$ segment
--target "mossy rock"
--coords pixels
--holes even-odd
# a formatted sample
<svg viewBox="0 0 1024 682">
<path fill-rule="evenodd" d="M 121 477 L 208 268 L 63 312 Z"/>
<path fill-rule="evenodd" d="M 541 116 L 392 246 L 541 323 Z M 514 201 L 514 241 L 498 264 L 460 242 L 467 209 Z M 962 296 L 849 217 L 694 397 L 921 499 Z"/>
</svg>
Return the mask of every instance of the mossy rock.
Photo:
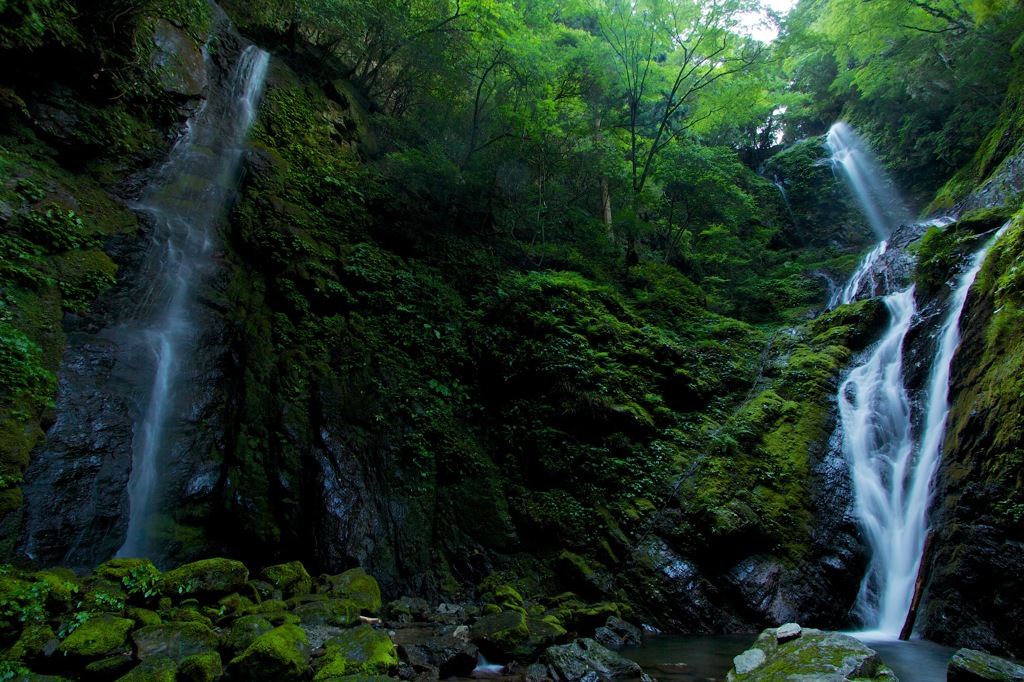
<svg viewBox="0 0 1024 682">
<path fill-rule="evenodd" d="M 223 642 L 225 649 L 234 656 L 241 654 L 260 636 L 273 630 L 274 626 L 266 619 L 259 615 L 248 615 L 239 618 L 233 622 L 230 630 L 225 636 Z"/>
<path fill-rule="evenodd" d="M 280 590 L 284 596 L 288 597 L 310 593 L 312 589 L 312 579 L 301 562 L 295 561 L 289 563 L 266 567 L 260 574 L 261 578 L 270 583 Z"/>
<path fill-rule="evenodd" d="M 346 675 L 317 677 L 315 682 L 394 682 L 394 678 L 382 675 L 367 675 L 356 674 L 352 675 Z"/>
<path fill-rule="evenodd" d="M 168 615 L 167 620 L 169 621 L 187 623 L 199 623 L 209 628 L 213 627 L 212 619 L 206 615 L 197 611 L 195 607 L 190 605 L 189 607 L 177 608 L 171 610 Z"/>
<path fill-rule="evenodd" d="M 263 682 L 270 680 L 284 682 L 301 679 L 307 668 L 311 657 L 310 648 L 304 631 L 295 625 L 284 625 L 257 637 L 247 649 L 228 664 L 226 671 L 233 681 L 250 682 Z"/>
<path fill-rule="evenodd" d="M 134 643 L 137 657 L 143 661 L 155 656 L 165 656 L 178 663 L 187 657 L 216 650 L 220 644 L 220 637 L 208 627 L 200 623 L 190 622 L 170 622 L 166 624 L 147 626 L 132 633 L 132 639 Z"/>
<path fill-rule="evenodd" d="M 254 604 L 244 609 L 244 615 L 271 613 L 288 610 L 288 606 L 283 600 L 267 600 L 256 604 Z"/>
<path fill-rule="evenodd" d="M 524 603 L 523 598 L 519 592 L 509 585 L 502 585 L 495 589 L 494 595 L 496 603 L 505 608 L 512 606 L 522 607 Z"/>
<path fill-rule="evenodd" d="M 90 661 L 108 657 L 120 653 L 128 647 L 129 634 L 134 627 L 134 622 L 129 619 L 121 618 L 108 614 L 102 614 L 87 620 L 70 634 L 58 647 L 58 651 L 73 661 Z"/>
<path fill-rule="evenodd" d="M 346 627 L 356 624 L 359 620 L 360 610 L 354 601 L 347 599 L 331 599 L 311 602 L 294 608 L 293 614 L 299 618 L 304 626 L 320 626 L 324 625 Z"/>
<path fill-rule="evenodd" d="M 789 679 L 826 679 L 838 682 L 850 681 L 865 682 L 897 682 L 897 678 L 888 667 L 883 664 L 876 652 L 854 638 L 844 634 L 796 627 L 796 637 L 791 634 L 781 643 L 775 635 L 782 628 L 765 630 L 757 639 L 752 647 L 734 658 L 734 666 L 727 676 L 728 682 L 771 682 Z"/>
<path fill-rule="evenodd" d="M 73 573 L 66 569 L 49 569 L 35 573 L 34 577 L 39 581 L 47 584 L 46 607 L 51 612 L 62 612 L 67 610 L 71 605 L 77 594 L 81 590 L 77 579 Z"/>
<path fill-rule="evenodd" d="M 128 651 L 120 655 L 111 657 L 87 664 L 84 669 L 86 678 L 92 680 L 105 680 L 116 679 L 124 675 L 133 669 L 138 663 Z"/>
<path fill-rule="evenodd" d="M 113 559 L 98 566 L 94 571 L 94 576 L 100 579 L 118 585 L 127 591 L 127 600 L 133 600 L 137 603 L 142 603 L 157 596 L 157 584 L 160 577 L 160 571 L 147 559 Z"/>
<path fill-rule="evenodd" d="M 177 672 L 177 682 L 212 682 L 223 675 L 224 670 L 220 654 L 215 651 L 211 651 L 187 657 L 179 662 Z"/>
<path fill-rule="evenodd" d="M 127 674 L 117 679 L 117 682 L 176 682 L 177 672 L 177 665 L 170 658 L 157 656 L 142 662 Z"/>
<path fill-rule="evenodd" d="M 355 568 L 338 575 L 322 576 L 318 579 L 318 593 L 331 595 L 338 598 L 344 598 L 352 600 L 362 612 L 373 614 L 380 610 L 382 603 L 380 588 L 376 580 L 361 568 Z"/>
<path fill-rule="evenodd" d="M 503 663 L 509 661 L 531 635 L 526 616 L 522 611 L 510 610 L 481 617 L 473 625 L 470 632 L 470 637 L 472 641 L 488 659 Z"/>
<path fill-rule="evenodd" d="M 981 651 L 962 648 L 955 652 L 949 663 L 947 671 L 947 682 L 1019 682 L 1024 679 L 1024 666 L 1002 658 Z"/>
<path fill-rule="evenodd" d="M 592 632 L 606 623 L 608 618 L 613 616 L 619 618 L 624 617 L 622 606 L 615 602 L 601 602 L 582 606 L 572 611 L 570 619 L 565 625 L 579 632 Z"/>
<path fill-rule="evenodd" d="M 219 558 L 213 558 L 186 564 L 163 574 L 158 582 L 158 588 L 161 593 L 171 597 L 204 596 L 222 597 L 241 590 L 248 580 L 249 571 L 242 563 L 234 560 Z"/>
<path fill-rule="evenodd" d="M 140 627 L 155 625 L 160 625 L 163 621 L 158 613 L 149 609 L 138 607 L 129 607 L 126 611 L 125 615 L 133 620 Z"/>
<path fill-rule="evenodd" d="M 964 213 L 958 220 L 956 224 L 957 229 L 963 229 L 975 234 L 979 234 L 997 229 L 1007 222 L 1013 216 L 1015 209 L 1004 206 L 997 206 L 971 210 Z"/>
<path fill-rule="evenodd" d="M 315 682 L 324 682 L 351 675 L 385 675 L 397 668 L 398 663 L 397 652 L 392 641 L 385 632 L 374 629 L 367 624 L 352 629 L 328 640 L 324 645 L 326 650 L 318 670 L 314 678 Z"/>
<path fill-rule="evenodd" d="M 28 623 L 19 637 L 6 654 L 8 660 L 30 664 L 46 657 L 47 653 L 57 643 L 57 638 L 52 629 L 44 623 Z"/>
</svg>

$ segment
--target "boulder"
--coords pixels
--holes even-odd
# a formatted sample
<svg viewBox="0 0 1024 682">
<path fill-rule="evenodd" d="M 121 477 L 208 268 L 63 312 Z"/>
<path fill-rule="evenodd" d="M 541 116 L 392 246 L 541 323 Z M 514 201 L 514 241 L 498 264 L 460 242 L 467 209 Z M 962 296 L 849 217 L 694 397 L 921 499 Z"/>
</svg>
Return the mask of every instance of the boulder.
<svg viewBox="0 0 1024 682">
<path fill-rule="evenodd" d="M 220 598 L 241 590 L 247 582 L 249 573 L 245 565 L 238 561 L 220 558 L 211 558 L 183 565 L 164 574 L 157 585 L 159 590 L 163 595 L 174 597 L 187 595 L 194 596 L 203 596 Z"/>
<path fill-rule="evenodd" d="M 437 668 L 439 677 L 445 679 L 452 677 L 468 677 L 477 666 L 479 652 L 477 647 L 463 638 L 451 634 L 431 638 L 421 644 L 403 646 L 402 651 L 404 657 L 415 669 L 424 669 Z"/>
<path fill-rule="evenodd" d="M 233 622 L 230 630 L 224 638 L 224 648 L 233 656 L 241 655 L 258 637 L 271 631 L 275 628 L 267 619 L 259 615 L 247 615 L 239 618 Z"/>
<path fill-rule="evenodd" d="M 643 632 L 637 627 L 615 616 L 610 616 L 605 625 L 596 629 L 594 639 L 604 646 L 611 648 L 620 648 L 626 646 L 636 646 L 640 644 Z"/>
<path fill-rule="evenodd" d="M 625 658 L 601 645 L 592 638 L 580 638 L 568 644 L 549 647 L 541 658 L 558 677 L 566 682 L 595 682 L 599 679 L 621 677 L 642 677 L 644 673 L 638 664 Z"/>
<path fill-rule="evenodd" d="M 318 670 L 314 678 L 315 682 L 332 682 L 337 679 L 354 675 L 369 676 L 380 675 L 385 676 L 398 667 L 397 652 L 392 641 L 385 632 L 374 629 L 368 625 L 363 625 L 344 632 L 328 640 L 324 646 L 325 652 Z"/>
<path fill-rule="evenodd" d="M 257 637 L 247 649 L 228 664 L 226 672 L 233 681 L 252 682 L 264 682 L 269 679 L 278 682 L 287 682 L 300 679 L 306 671 L 312 654 L 305 634 L 298 626 L 286 624 Z"/>
<path fill-rule="evenodd" d="M 953 656 L 950 661 L 947 672 L 947 682 L 986 682 L 990 681 L 1007 682 L 1024 682 L 1024 666 L 1002 658 L 981 651 L 964 648 L 960 648 Z"/>
<path fill-rule="evenodd" d="M 304 626 L 320 626 L 325 625 L 347 627 L 358 622 L 360 610 L 356 603 L 349 599 L 331 599 L 329 600 L 311 602 L 297 607 L 293 612 L 300 620 Z"/>
<path fill-rule="evenodd" d="M 117 678 L 117 682 L 176 682 L 177 665 L 170 659 L 163 656 L 156 656 L 141 663 L 124 676 Z"/>
<path fill-rule="evenodd" d="M 83 664 L 119 654 L 127 649 L 129 635 L 135 623 L 129 619 L 121 618 L 108 614 L 102 614 L 86 621 L 72 632 L 56 649 L 71 661 Z"/>
<path fill-rule="evenodd" d="M 215 651 L 210 651 L 187 657 L 179 663 L 177 671 L 177 682 L 212 682 L 223 675 L 223 666 L 221 656 Z"/>
<path fill-rule="evenodd" d="M 376 580 L 361 568 L 355 568 L 338 575 L 320 576 L 317 582 L 317 592 L 321 594 L 328 594 L 336 598 L 344 598 L 352 600 L 362 612 L 373 614 L 378 612 L 382 605 L 380 588 Z"/>
<path fill-rule="evenodd" d="M 282 592 L 283 597 L 291 597 L 310 593 L 312 589 L 312 579 L 301 562 L 295 561 L 290 563 L 271 566 L 264 568 L 260 574 L 261 579 L 269 583 Z"/>
<path fill-rule="evenodd" d="M 388 604 L 388 616 L 393 620 L 404 623 L 430 620 L 431 610 L 430 605 L 425 599 L 405 596 Z"/>
<path fill-rule="evenodd" d="M 752 647 L 734 658 L 734 666 L 727 676 L 727 682 L 770 682 L 789 679 L 826 680 L 833 682 L 859 681 L 897 682 L 895 675 L 881 661 L 876 652 L 854 638 L 843 634 L 812 629 L 800 629 L 798 634 L 793 624 L 787 624 L 781 628 L 765 630 L 757 639 Z M 778 635 L 780 630 L 783 634 L 781 640 Z"/>
<path fill-rule="evenodd" d="M 220 643 L 220 637 L 204 624 L 195 622 L 171 622 L 166 624 L 146 626 L 132 633 L 137 658 L 144 661 L 155 656 L 165 656 L 177 663 L 188 657 L 204 653 L 216 651 Z"/>
</svg>

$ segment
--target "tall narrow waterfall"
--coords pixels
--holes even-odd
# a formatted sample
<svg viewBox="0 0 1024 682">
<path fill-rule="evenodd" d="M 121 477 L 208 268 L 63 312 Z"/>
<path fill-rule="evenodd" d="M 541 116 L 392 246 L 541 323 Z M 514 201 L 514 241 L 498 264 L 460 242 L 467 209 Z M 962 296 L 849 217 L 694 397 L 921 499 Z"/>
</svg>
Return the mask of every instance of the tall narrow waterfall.
<svg viewBox="0 0 1024 682">
<path fill-rule="evenodd" d="M 892 318 L 889 329 L 865 363 L 853 369 L 840 387 L 838 396 L 844 451 L 851 465 L 858 516 L 873 554 L 859 593 L 856 610 L 872 636 L 895 639 L 899 635 L 908 614 L 925 543 L 933 479 L 938 468 L 947 415 L 950 365 L 959 342 L 959 319 L 969 291 L 992 243 L 1003 233 L 1005 226 L 973 258 L 969 268 L 960 276 L 946 314 L 937 332 L 938 341 L 924 400 L 925 411 L 921 434 L 914 435 L 913 417 L 903 375 L 903 341 L 914 320 L 915 311 L 913 287 L 884 297 Z"/>
<path fill-rule="evenodd" d="M 169 445 L 165 428 L 176 415 L 175 387 L 196 337 L 191 311 L 195 286 L 210 269 L 210 254 L 215 232 L 237 180 L 244 139 L 254 118 L 269 60 L 268 53 L 251 46 L 243 52 L 235 68 L 227 102 L 208 100 L 190 124 L 186 135 L 179 141 L 155 182 L 146 189 L 136 209 L 152 214 L 156 224 L 150 256 L 151 288 L 139 303 L 135 318 L 141 322 L 134 331 L 148 345 L 156 367 L 142 419 L 136 424 L 129 484 L 130 511 L 127 535 L 118 557 L 142 556 L 149 553 L 147 522 L 158 496 L 161 459 Z"/>
<path fill-rule="evenodd" d="M 848 124 L 840 121 L 834 124 L 828 132 L 826 140 L 833 164 L 841 169 L 864 211 L 869 222 L 879 241 L 888 238 L 892 228 L 908 220 L 910 214 L 873 156 L 860 138 Z"/>
</svg>

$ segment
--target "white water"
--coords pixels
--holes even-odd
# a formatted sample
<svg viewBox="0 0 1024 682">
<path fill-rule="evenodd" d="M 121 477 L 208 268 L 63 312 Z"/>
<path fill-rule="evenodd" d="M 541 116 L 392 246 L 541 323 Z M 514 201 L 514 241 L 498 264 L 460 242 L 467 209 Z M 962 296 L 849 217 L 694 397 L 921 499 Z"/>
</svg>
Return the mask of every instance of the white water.
<svg viewBox="0 0 1024 682">
<path fill-rule="evenodd" d="M 939 464 L 949 406 L 949 370 L 960 339 L 959 321 L 968 293 L 992 243 L 1004 232 L 1005 226 L 973 258 L 970 267 L 960 277 L 938 335 L 939 340 L 927 387 L 925 420 L 920 438 L 913 434 L 911 405 L 903 382 L 902 344 L 916 314 L 912 287 L 884 298 L 891 315 L 890 328 L 866 362 L 853 370 L 840 387 L 838 399 L 844 436 L 843 445 L 853 475 L 857 514 L 873 553 L 859 592 L 856 609 L 869 631 L 858 635 L 879 639 L 897 639 L 908 615 L 927 533 L 933 481 Z"/>
<path fill-rule="evenodd" d="M 906 221 L 910 214 L 879 165 L 861 139 L 847 123 L 841 121 L 834 124 L 827 133 L 826 142 L 832 154 L 831 158 L 834 165 L 840 167 L 864 211 L 873 230 L 879 240 L 887 239 L 893 227 Z"/>
<path fill-rule="evenodd" d="M 878 293 L 877 282 L 873 273 L 873 269 L 876 263 L 886 251 L 888 242 L 882 239 L 873 250 L 866 255 L 848 281 L 845 287 L 833 293 L 828 305 L 829 310 L 839 305 L 850 303 L 854 301 L 864 285 L 865 281 L 870 280 L 870 296 L 874 298 Z"/>
<path fill-rule="evenodd" d="M 187 133 L 175 146 L 157 181 L 146 190 L 136 209 L 150 213 L 156 222 L 150 256 L 152 288 L 139 304 L 137 318 L 151 322 L 138 330 L 152 353 L 155 368 L 143 418 L 135 427 L 132 470 L 128 485 L 130 513 L 125 542 L 116 555 L 120 557 L 145 556 L 151 552 L 148 522 L 159 496 L 160 461 L 169 448 L 169 425 L 178 413 L 175 394 L 184 365 L 198 338 L 193 322 L 194 288 L 209 270 L 215 230 L 237 179 L 245 137 L 253 121 L 269 62 L 269 54 L 251 46 L 241 53 L 225 103 L 207 101 L 190 123 Z"/>
</svg>

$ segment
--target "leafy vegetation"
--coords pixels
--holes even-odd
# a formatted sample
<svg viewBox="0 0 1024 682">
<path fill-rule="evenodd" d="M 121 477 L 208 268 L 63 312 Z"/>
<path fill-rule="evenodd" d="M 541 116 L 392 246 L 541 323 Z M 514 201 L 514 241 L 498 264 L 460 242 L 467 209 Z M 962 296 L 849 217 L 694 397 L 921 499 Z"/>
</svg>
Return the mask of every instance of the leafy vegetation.
<svg viewBox="0 0 1024 682">
<path fill-rule="evenodd" d="M 718 571 L 744 553 L 763 552 L 792 567 L 808 554 L 810 460 L 828 440 L 836 375 L 881 323 L 878 307 L 862 303 L 819 317 L 831 286 L 851 271 L 871 237 L 829 166 L 821 134 L 838 117 L 858 124 L 921 203 L 960 168 L 938 203 L 957 201 L 1004 159 L 1019 137 L 1016 117 L 997 117 L 1008 85 L 1011 111 L 1021 88 L 1014 47 L 1023 14 L 1015 3 L 801 1 L 772 45 L 751 38 L 743 16 L 760 9 L 750 1 L 643 0 L 636 2 L 313 0 L 228 2 L 224 5 L 240 29 L 277 56 L 252 135 L 243 181 L 223 231 L 224 273 L 206 304 L 224 318 L 230 357 L 221 382 L 223 433 L 209 459 L 222 472 L 214 487 L 176 507 L 159 532 L 186 555 L 216 546 L 257 547 L 261 557 L 313 553 L 325 564 L 372 562 L 392 585 L 412 580 L 448 594 L 476 582 L 499 560 L 540 582 L 615 592 L 615 576 L 651 534 Z M 169 30 L 190 54 L 221 59 L 222 40 L 206 2 L 188 0 L 96 3 L 79 0 L 19 0 L 0 6 L 0 142 L 0 514 L 16 529 L 23 474 L 53 405 L 65 318 L 99 329 L 91 304 L 115 283 L 123 242 L 137 237 L 137 220 L 107 192 L 131 193 L 125 176 L 156 161 L 198 103 L 197 93 L 168 89 L 158 36 Z M 117 591 L 89 593 L 65 624 L 65 636 L 97 614 L 158 597 L 156 569 L 138 565 L 114 580 Z M 917 250 L 919 291 L 941 287 L 974 229 L 965 222 L 952 230 L 927 232 Z M 360 499 L 360 530 L 384 539 L 369 546 L 311 546 L 320 523 L 348 497 Z M 1010 304 L 1007 321 L 992 337 L 1015 338 Z M 1008 270 L 996 295 L 1014 292 Z M 9 617 L 31 610 L 19 596 Z M 1004 514 L 1020 515 L 1015 497 Z"/>
</svg>

